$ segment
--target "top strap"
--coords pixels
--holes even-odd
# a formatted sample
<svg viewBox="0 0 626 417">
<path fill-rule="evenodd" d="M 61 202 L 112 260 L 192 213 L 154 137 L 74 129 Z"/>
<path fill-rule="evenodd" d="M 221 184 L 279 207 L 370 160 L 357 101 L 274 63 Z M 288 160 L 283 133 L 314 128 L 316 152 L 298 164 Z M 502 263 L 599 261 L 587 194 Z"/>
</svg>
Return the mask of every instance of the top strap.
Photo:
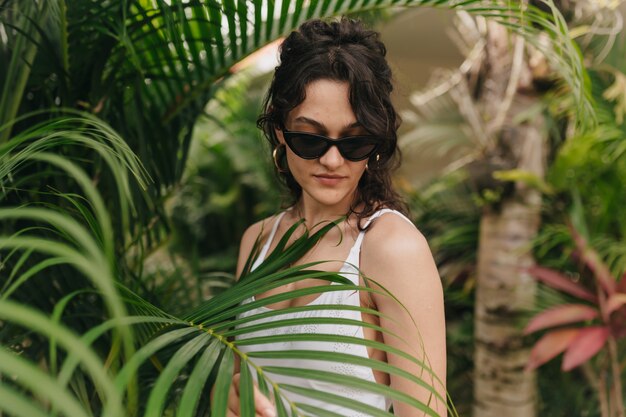
<svg viewBox="0 0 626 417">
<path fill-rule="evenodd" d="M 278 215 L 266 242 L 263 247 L 255 263 L 259 263 L 264 260 L 275 235 L 279 224 L 286 211 L 283 211 Z"/>
<path fill-rule="evenodd" d="M 369 218 L 364 227 L 365 230 L 361 231 L 358 236 L 352 249 L 354 251 L 359 251 L 366 231 L 371 222 L 382 215 L 390 212 L 395 214 L 399 216 L 413 226 L 414 226 L 413 222 L 404 215 L 398 211 L 391 209 L 385 208 L 376 212 Z"/>
</svg>

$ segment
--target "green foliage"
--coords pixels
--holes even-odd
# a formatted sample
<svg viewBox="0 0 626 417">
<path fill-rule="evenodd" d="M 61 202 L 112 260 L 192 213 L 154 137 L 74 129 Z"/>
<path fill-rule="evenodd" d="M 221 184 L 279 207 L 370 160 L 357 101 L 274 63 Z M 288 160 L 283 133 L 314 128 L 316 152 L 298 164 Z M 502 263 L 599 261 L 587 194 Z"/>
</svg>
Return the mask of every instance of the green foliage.
<svg viewBox="0 0 626 417">
<path fill-rule="evenodd" d="M 0 344 L 0 411 L 15 415 L 181 415 L 222 415 L 235 356 L 251 367 L 242 373 L 242 409 L 251 410 L 251 379 L 253 374 L 280 399 L 282 390 L 299 390 L 295 387 L 272 384 L 271 373 L 298 373 L 305 377 L 357 387 L 365 383 L 345 376 L 284 368 L 263 369 L 254 364 L 260 353 L 243 356 L 229 337 L 255 330 L 255 326 L 235 327 L 244 323 L 236 315 L 256 307 L 325 290 L 375 290 L 356 287 L 338 275 L 294 268 L 282 269 L 299 258 L 322 235 L 306 236 L 290 247 L 280 246 L 260 267 L 212 298 L 204 300 L 205 282 L 216 282 L 205 270 L 196 276 L 183 266 L 150 271 L 146 260 L 156 255 L 169 235 L 166 205 L 187 169 L 194 123 L 230 76 L 233 64 L 308 18 L 382 9 L 399 2 L 282 2 L 238 2 L 137 0 L 125 1 L 56 0 L 36 2 L 9 0 L 0 3 L 0 50 L 2 94 L 0 98 L 0 260 Z M 422 1 L 402 4 L 462 8 L 503 21 L 529 38 L 537 35 L 536 23 L 548 28 L 561 53 L 553 56 L 571 82 L 577 102 L 585 107 L 584 75 L 577 54 L 572 52 L 557 14 L 555 21 L 538 12 L 528 13 L 529 21 L 519 21 L 520 6 L 505 7 L 476 1 Z M 242 184 L 262 184 L 247 176 L 251 167 L 227 160 L 228 146 L 212 138 L 209 166 L 196 168 L 210 177 L 211 210 L 221 211 L 245 191 L 226 187 L 223 170 L 240 176 Z M 250 296 L 306 277 L 334 283 L 239 305 Z M 410 379 L 433 391 L 439 382 L 430 374 L 423 381 L 385 363 L 356 357 L 341 357 L 342 362 L 365 365 Z M 285 335 L 284 340 L 322 340 L 370 345 L 389 352 L 392 348 L 373 342 L 341 336 Z M 365 388 L 409 403 L 433 416 L 431 408 L 387 386 L 369 384 Z M 369 412 L 366 406 L 330 395 L 326 401 Z M 321 360 L 323 352 L 291 352 L 303 359 Z M 276 326 L 308 324 L 305 318 Z M 298 309 L 262 312 L 267 317 Z M 257 215 L 268 208 L 258 206 L 246 215 Z M 214 401 L 205 393 L 216 386 Z M 246 339 L 249 344 L 269 341 Z"/>
<path fill-rule="evenodd" d="M 541 368 L 540 377 L 538 380 L 538 414 L 542 415 L 558 417 L 582 416 L 589 417 L 600 417 L 600 412 L 596 405 L 596 399 L 592 389 L 586 381 L 580 370 L 576 370 L 571 372 L 566 373 L 561 371 L 559 362 L 553 361 Z M 558 395 L 555 394 L 555 387 L 558 387 Z"/>
<path fill-rule="evenodd" d="M 565 224 L 571 223 L 597 252 L 614 276 L 613 280 L 623 285 L 626 268 L 626 248 L 623 243 L 625 234 L 623 210 L 626 192 L 623 181 L 626 165 L 625 144 L 626 126 L 620 116 L 620 95 L 606 94 L 617 89 L 616 82 L 626 71 L 626 60 L 624 56 L 624 36 L 621 35 L 604 61 L 594 64 L 589 71 L 598 123 L 596 127 L 584 132 L 566 133 L 567 113 L 562 111 L 568 107 L 568 103 L 558 99 L 550 99 L 550 109 L 559 129 L 553 130 L 554 142 L 559 145 L 554 151 L 554 160 L 547 173 L 547 182 L 555 190 L 554 194 L 545 196 L 543 220 L 545 224 L 535 242 L 534 251 L 538 263 L 560 271 L 572 281 L 589 288 L 594 286 L 593 274 L 587 268 L 581 267 L 580 254 L 576 251 L 573 238 Z M 563 381 L 562 389 L 558 392 L 565 398 L 569 398 L 567 405 L 555 400 L 553 395 L 542 391 L 540 405 L 547 415 L 567 415 L 566 409 L 577 413 L 581 405 L 592 403 L 590 410 L 591 415 L 599 415 L 604 412 L 599 404 L 605 403 L 596 384 L 593 369 L 603 369 L 609 355 L 602 353 L 582 369 L 577 369 L 567 374 L 557 372 L 555 364 L 548 364 L 546 370 L 541 371 L 540 385 L 544 384 L 545 378 L 553 378 Z M 574 302 L 574 298 L 541 288 L 536 312 L 561 304 Z M 617 311 L 611 319 L 619 320 Z"/>
<path fill-rule="evenodd" d="M 251 71 L 242 71 L 227 80 L 207 107 L 204 115 L 195 125 L 190 159 L 180 187 L 174 194 L 170 202 L 173 236 L 172 249 L 186 258 L 192 264 L 198 263 L 199 273 L 218 270 L 234 272 L 239 238 L 250 224 L 279 210 L 280 193 L 271 170 L 272 165 L 265 139 L 256 127 L 256 119 L 261 108 L 263 91 L 259 81 Z"/>
<path fill-rule="evenodd" d="M 555 155 L 554 161 L 547 174 L 547 182 L 556 190 L 556 195 L 547 198 L 546 204 L 552 208 L 546 214 L 546 222 L 551 223 L 562 223 L 570 219 L 580 231 L 600 253 L 616 276 L 621 276 L 626 270 L 625 248 L 623 242 L 626 235 L 626 220 L 621 212 L 626 202 L 626 190 L 623 179 L 626 175 L 626 123 L 618 121 L 618 114 L 615 113 L 612 101 L 604 97 L 604 92 L 612 86 L 614 76 L 601 69 L 589 71 L 593 82 L 593 93 L 596 104 L 599 123 L 596 128 L 565 139 Z M 539 237 L 538 242 L 550 242 L 551 229 L 545 229 L 546 236 Z M 626 60 L 611 60 L 622 65 L 617 69 L 626 74 Z M 624 47 L 621 43 L 613 54 L 623 56 Z M 567 247 L 572 247 L 571 239 L 565 239 Z M 561 108 L 560 104 L 553 104 L 552 108 Z"/>
<path fill-rule="evenodd" d="M 121 143 L 119 148 L 108 147 L 87 136 L 93 131 L 103 133 L 86 119 L 79 119 L 87 125 L 84 136 L 78 136 L 78 130 L 50 132 L 38 140 L 49 145 L 32 151 L 27 148 L 3 154 L 8 171 L 16 175 L 30 163 L 42 161 L 64 172 L 84 189 L 83 218 L 74 219 L 72 213 L 57 212 L 54 207 L 0 209 L 0 219 L 27 219 L 39 226 L 0 238 L 1 248 L 12 251 L 3 261 L 17 281 L 4 283 L 8 288 L 0 302 L 0 318 L 4 321 L 3 333 L 13 334 L 13 344 L 21 343 L 20 357 L 5 351 L 1 371 L 16 378 L 3 382 L 9 393 L 23 388 L 40 398 L 55 410 L 72 415 L 112 415 L 133 414 L 160 415 L 168 410 L 194 415 L 195 411 L 212 407 L 219 416 L 220 396 L 211 404 L 207 396 L 199 396 L 201 387 L 206 393 L 214 383 L 217 393 L 227 393 L 235 354 L 257 371 L 278 392 L 296 389 L 273 384 L 268 374 L 293 372 L 288 369 L 262 369 L 254 364 L 255 354 L 238 355 L 237 346 L 256 343 L 250 338 L 233 344 L 228 338 L 269 326 L 260 324 L 240 326 L 258 317 L 237 318 L 237 314 L 255 307 L 329 290 L 328 286 L 311 288 L 265 298 L 247 305 L 241 303 L 255 294 L 306 278 L 332 281 L 332 290 L 378 291 L 356 286 L 339 274 L 307 270 L 312 264 L 283 269 L 308 251 L 334 223 L 330 223 L 310 237 L 305 235 L 286 248 L 288 236 L 256 271 L 247 270 L 238 282 L 223 293 L 177 316 L 163 312 L 161 308 L 132 291 L 115 274 L 118 261 L 110 252 L 114 240 L 101 197 L 82 170 L 66 158 L 50 154 L 50 137 L 73 135 L 97 148 L 113 170 L 121 174 L 129 171 L 126 162 L 133 153 Z M 22 291 L 29 284 L 31 292 L 54 276 L 48 297 L 69 287 L 62 280 L 62 274 L 73 270 L 86 277 L 92 284 L 76 283 L 79 289 L 71 298 L 97 294 L 103 305 L 100 311 L 91 297 L 93 320 L 80 337 L 73 332 L 85 326 L 72 322 L 71 308 L 77 307 L 66 298 L 54 305 L 54 313 L 48 318 L 25 299 L 22 305 L 7 299 L 8 294 L 16 299 L 29 294 Z M 330 342 L 366 344 L 410 358 L 410 356 L 382 344 L 348 336 L 307 334 L 270 337 L 257 342 L 267 343 L 273 340 L 325 340 Z M 428 387 L 432 384 L 382 362 L 348 355 L 333 360 L 369 366 L 406 377 Z M 345 376 L 298 370 L 299 375 L 356 387 L 364 383 Z M 41 269 L 46 261 L 55 260 L 45 275 L 20 276 L 19 271 L 25 264 L 25 257 L 33 258 L 36 252 L 42 256 L 33 267 Z M 388 387 L 370 383 L 366 388 L 413 404 L 431 415 L 436 415 L 430 408 Z M 4 411 L 15 413 L 28 409 L 18 395 L 18 400 L 3 402 L 1 406 Z M 312 319 L 302 318 L 271 323 L 275 327 L 310 324 Z M 51 375 L 29 363 L 38 358 L 59 371 Z M 243 373 L 242 398 L 250 398 L 251 374 Z M 264 317 L 300 311 L 308 306 L 259 313 Z M 323 352 L 297 352 L 301 359 L 322 359 Z M 120 175 L 119 190 L 128 189 L 131 176 Z M 79 386 L 98 395 L 79 401 L 82 389 L 74 392 Z M 217 380 L 208 383 L 212 368 L 217 371 Z M 344 404 L 342 397 L 327 399 L 332 403 Z M 367 406 L 349 403 L 354 408 L 365 412 Z M 142 341 L 142 347 L 135 350 L 134 338 Z M 53 347 L 47 352 L 37 350 L 47 345 Z M 80 288 L 93 288 L 81 295 Z M 140 174 L 141 167 L 135 164 L 134 170 Z M 371 309 L 358 309 L 375 315 Z M 75 319 L 90 318 L 80 314 Z M 44 339 L 35 343 L 34 337 Z M 184 383 L 187 378 L 195 384 Z"/>
<path fill-rule="evenodd" d="M 480 219 L 480 211 L 472 202 L 473 193 L 466 183 L 467 175 L 463 172 L 458 171 L 440 177 L 418 191 L 414 191 L 409 197 L 415 223 L 420 230 L 427 238 L 436 260 L 439 272 L 449 285 L 458 280 L 464 281 L 473 270 L 476 260 L 476 249 L 478 241 L 478 230 Z"/>
<path fill-rule="evenodd" d="M 506 190 L 494 180 L 519 181 L 544 192 L 542 228 L 534 249 L 537 262 L 564 271 L 575 281 L 589 282 L 589 276 L 578 273 L 576 263 L 571 259 L 573 244 L 565 223 L 570 217 L 581 227 L 619 281 L 626 270 L 623 227 L 624 185 L 624 126 L 621 117 L 623 94 L 622 76 L 626 73 L 624 43 L 625 38 L 622 34 L 613 46 L 613 39 L 580 46 L 588 61 L 595 63 L 589 70 L 590 101 L 598 122 L 580 130 L 574 127 L 576 123 L 572 110 L 575 106 L 570 95 L 561 95 L 570 88 L 561 86 L 555 94 L 550 94 L 540 109 L 548 118 L 549 134 L 548 174 L 545 181 L 508 167 L 497 167 L 490 182 L 484 181 L 483 171 L 472 169 L 471 159 L 481 159 L 482 168 L 488 170 L 493 161 L 483 156 L 482 138 L 467 134 L 473 130 L 449 97 L 440 97 L 422 106 L 427 116 L 416 121 L 416 128 L 408 140 L 427 153 L 456 151 L 456 166 L 468 164 L 471 183 L 488 185 L 474 188 L 481 194 L 465 193 L 465 198 L 455 204 L 459 207 L 480 207 L 497 203 Z M 449 345 L 449 388 L 461 411 L 470 412 L 471 394 L 467 388 L 467 372 L 471 369 L 472 330 L 471 321 L 462 318 L 473 314 L 473 301 L 465 285 L 446 288 L 446 303 L 448 323 L 448 337 Z M 540 414 L 545 415 L 599 415 L 596 396 L 580 369 L 568 374 L 559 373 L 552 364 L 539 371 Z M 432 212 L 431 216 L 419 216 L 416 223 L 432 243 L 436 237 L 459 233 L 464 222 L 450 222 L 449 228 L 437 217 L 448 220 L 447 214 L 452 204 L 442 203 L 440 198 L 430 192 L 432 185 L 420 193 L 426 201 L 419 203 Z M 537 311 L 571 300 L 551 291 L 540 289 Z M 441 238 L 440 243 L 431 245 L 436 256 L 457 248 L 457 241 Z M 477 229 L 474 242 L 467 238 L 467 246 L 450 260 L 469 258 L 477 252 Z M 586 26 L 586 30 L 597 30 L 600 35 L 612 32 L 606 29 L 600 30 L 595 26 Z M 437 262 L 443 277 L 447 275 L 446 262 Z M 445 197 L 449 185 L 444 180 L 440 182 Z M 478 223 L 477 216 L 467 218 L 467 225 Z M 611 51 L 607 57 L 603 49 L 608 43 Z M 455 381 L 466 381 L 460 388 L 455 388 Z M 597 65 L 594 54 L 604 56 Z M 537 117 L 536 109 L 525 117 Z M 471 272 L 466 282 L 472 283 Z M 453 271 L 464 270 L 458 265 Z M 560 71 L 556 69 L 555 76 L 560 77 Z M 603 24 L 611 20 L 602 19 Z"/>
</svg>

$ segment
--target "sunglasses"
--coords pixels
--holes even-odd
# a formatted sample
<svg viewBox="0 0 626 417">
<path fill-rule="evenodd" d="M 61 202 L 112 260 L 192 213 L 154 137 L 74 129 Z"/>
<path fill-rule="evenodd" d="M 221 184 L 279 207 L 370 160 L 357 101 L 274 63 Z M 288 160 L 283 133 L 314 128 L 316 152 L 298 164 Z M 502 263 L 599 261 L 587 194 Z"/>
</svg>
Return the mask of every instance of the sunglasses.
<svg viewBox="0 0 626 417">
<path fill-rule="evenodd" d="M 345 138 L 334 139 L 321 135 L 304 132 L 292 131 L 282 128 L 283 135 L 288 146 L 299 157 L 305 159 L 316 159 L 321 157 L 328 151 L 331 146 L 336 146 L 343 158 L 353 162 L 360 161 L 368 158 L 375 152 L 381 141 L 378 137 L 365 135 L 344 137 Z"/>
</svg>

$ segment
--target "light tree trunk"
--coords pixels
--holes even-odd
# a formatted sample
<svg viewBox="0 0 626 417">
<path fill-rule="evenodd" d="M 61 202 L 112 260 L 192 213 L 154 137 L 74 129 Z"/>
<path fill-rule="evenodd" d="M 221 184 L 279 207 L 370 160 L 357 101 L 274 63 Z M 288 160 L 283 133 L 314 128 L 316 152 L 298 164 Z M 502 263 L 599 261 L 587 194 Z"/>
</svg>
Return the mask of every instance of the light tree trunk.
<svg viewBox="0 0 626 417">
<path fill-rule="evenodd" d="M 524 373 L 524 367 L 528 359 L 529 347 L 524 343 L 522 311 L 533 304 L 535 293 L 535 280 L 519 269 L 533 264 L 529 244 L 539 229 L 541 197 L 539 192 L 518 181 L 511 193 L 506 195 L 497 207 L 486 207 L 481 218 L 478 254 L 477 281 L 475 308 L 474 417 L 536 417 L 536 378 L 534 373 Z M 545 143 L 541 116 L 515 125 L 512 120 L 520 113 L 537 103 L 530 79 L 530 72 L 524 58 L 524 44 L 506 33 L 503 28 L 490 24 L 486 50 L 487 75 L 480 103 L 484 113 L 493 119 L 485 121 L 495 139 L 490 154 L 506 161 L 505 165 L 532 172 L 540 178 L 544 176 Z"/>
<path fill-rule="evenodd" d="M 535 374 L 522 372 L 528 359 L 529 348 L 523 343 L 520 322 L 520 309 L 532 303 L 535 291 L 535 284 L 529 276 L 519 272 L 518 267 L 532 265 L 532 258 L 528 255 L 526 246 L 536 233 L 539 223 L 538 211 L 518 201 L 506 201 L 500 213 L 485 213 L 481 219 L 478 264 L 478 282 L 476 294 L 475 319 L 475 373 L 474 377 L 475 391 L 474 417 L 535 417 L 536 398 Z"/>
</svg>

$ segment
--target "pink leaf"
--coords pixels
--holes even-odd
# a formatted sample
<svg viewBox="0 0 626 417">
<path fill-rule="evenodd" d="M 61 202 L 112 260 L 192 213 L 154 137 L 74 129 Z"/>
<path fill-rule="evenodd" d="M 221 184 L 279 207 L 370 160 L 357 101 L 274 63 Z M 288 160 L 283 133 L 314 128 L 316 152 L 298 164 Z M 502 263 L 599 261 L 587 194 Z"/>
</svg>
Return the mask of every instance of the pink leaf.
<svg viewBox="0 0 626 417">
<path fill-rule="evenodd" d="M 528 267 L 528 272 L 538 280 L 553 288 L 563 291 L 579 298 L 593 302 L 597 302 L 596 296 L 579 284 L 574 282 L 566 276 L 554 270 L 548 268 L 537 266 Z"/>
<path fill-rule="evenodd" d="M 620 292 L 626 293 L 626 271 L 619 280 L 616 287 L 617 291 Z"/>
<path fill-rule="evenodd" d="M 569 304 L 554 307 L 536 315 L 525 328 L 524 333 L 527 334 L 543 329 L 564 324 L 577 322 L 581 321 L 590 320 L 598 316 L 598 311 L 595 309 L 585 305 L 579 304 Z"/>
<path fill-rule="evenodd" d="M 612 295 L 608 298 L 606 306 L 607 310 L 607 315 L 609 315 L 621 307 L 625 304 L 626 304 L 626 294 L 622 293 L 617 293 Z"/>
<path fill-rule="evenodd" d="M 577 328 L 569 328 L 565 329 L 560 329 L 547 333 L 541 338 L 537 342 L 531 350 L 529 360 L 526 366 L 526 370 L 529 371 L 537 368 L 553 358 L 565 350 L 578 334 L 581 330 Z"/>
<path fill-rule="evenodd" d="M 609 331 L 608 327 L 593 326 L 581 329 L 577 336 L 571 342 L 564 355 L 562 366 L 562 370 L 568 371 L 584 363 L 596 354 L 604 345 L 609 335 Z"/>
<path fill-rule="evenodd" d="M 594 274 L 597 281 L 608 294 L 613 294 L 616 290 L 616 282 L 611 274 L 609 269 L 594 249 L 588 246 L 587 242 L 573 227 L 569 227 L 573 235 L 575 243 L 582 259 Z"/>
</svg>

